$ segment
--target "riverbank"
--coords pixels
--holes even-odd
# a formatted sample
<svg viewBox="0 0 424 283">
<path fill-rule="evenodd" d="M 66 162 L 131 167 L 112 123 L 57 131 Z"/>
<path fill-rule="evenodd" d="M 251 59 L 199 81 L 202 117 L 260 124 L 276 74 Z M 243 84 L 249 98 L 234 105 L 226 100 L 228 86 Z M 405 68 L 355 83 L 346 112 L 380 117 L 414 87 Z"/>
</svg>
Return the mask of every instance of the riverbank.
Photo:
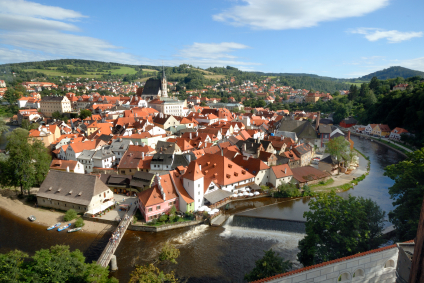
<svg viewBox="0 0 424 283">
<path fill-rule="evenodd" d="M 26 220 L 30 215 L 34 215 L 36 219 L 35 223 L 39 224 L 46 227 L 46 228 L 58 222 L 66 222 L 63 220 L 64 214 L 63 212 L 53 211 L 43 208 L 35 207 L 33 203 L 26 201 L 27 198 L 19 199 L 14 191 L 2 189 L 0 192 L 0 208 L 8 211 L 14 215 L 18 217 Z M 108 224 L 94 222 L 88 221 L 84 221 L 85 224 L 81 232 L 97 234 L 103 230 L 112 227 L 112 225 Z M 76 220 L 73 220 L 65 223 L 70 223 L 74 224 Z M 74 228 L 74 225 L 70 226 Z"/>
</svg>

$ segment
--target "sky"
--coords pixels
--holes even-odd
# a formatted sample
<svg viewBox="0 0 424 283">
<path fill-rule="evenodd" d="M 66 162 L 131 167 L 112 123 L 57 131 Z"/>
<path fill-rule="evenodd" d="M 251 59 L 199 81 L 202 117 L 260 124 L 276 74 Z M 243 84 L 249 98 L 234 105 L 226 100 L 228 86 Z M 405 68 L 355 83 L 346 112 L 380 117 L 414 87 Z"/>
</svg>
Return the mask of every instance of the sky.
<svg viewBox="0 0 424 283">
<path fill-rule="evenodd" d="M 280 73 L 307 73 L 339 78 L 354 78 L 392 66 L 401 66 L 424 72 L 424 1 L 420 0 L 211 0 L 132 0 L 120 1 L 96 0 L 48 1 L 0 0 L 0 64 L 59 59 L 82 59 L 138 65 L 175 66 L 186 63 L 200 68 L 231 66 L 244 70 Z"/>
</svg>

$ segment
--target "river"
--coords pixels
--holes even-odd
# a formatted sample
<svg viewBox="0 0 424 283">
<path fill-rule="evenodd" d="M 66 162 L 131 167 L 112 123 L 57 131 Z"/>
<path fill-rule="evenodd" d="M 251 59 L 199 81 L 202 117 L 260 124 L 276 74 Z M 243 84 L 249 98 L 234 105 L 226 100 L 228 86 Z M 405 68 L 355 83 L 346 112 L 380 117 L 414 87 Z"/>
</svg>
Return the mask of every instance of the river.
<svg viewBox="0 0 424 283">
<path fill-rule="evenodd" d="M 119 271 L 111 273 L 122 282 L 128 282 L 129 276 L 135 265 L 150 263 L 157 255 L 162 245 L 168 240 L 180 249 L 181 254 L 177 265 L 167 265 L 162 267 L 168 271 L 174 269 L 179 278 L 188 278 L 188 282 L 243 282 L 243 275 L 254 267 L 255 261 L 263 255 L 263 251 L 272 248 L 287 259 L 294 261 L 296 267 L 300 266 L 296 260 L 298 241 L 304 237 L 304 228 L 301 224 L 283 221 L 235 216 L 231 216 L 222 227 L 210 227 L 205 225 L 158 233 L 150 233 L 134 231 L 127 231 L 116 253 Z M 42 248 L 47 248 L 55 244 L 68 244 L 73 249 L 77 248 L 83 251 L 88 261 L 97 259 L 108 238 L 108 233 L 101 236 L 90 235 L 81 233 L 67 233 L 59 235 L 46 231 L 44 227 L 19 219 L 0 209 L 0 252 L 6 252 L 13 249 L 19 249 L 31 254 Z M 374 199 L 387 213 L 392 207 L 387 188 L 394 182 L 383 175 L 385 166 L 402 161 L 404 157 L 390 149 L 373 142 L 353 137 L 355 147 L 369 157 L 371 161 L 371 172 L 367 177 L 350 191 L 341 193 L 342 197 L 348 194 Z M 228 213 L 232 214 L 242 212 L 249 209 L 262 207 L 260 215 L 265 217 L 286 219 L 290 217 L 297 217 L 307 210 L 308 199 L 289 200 L 266 198 L 231 203 Z M 274 206 L 270 204 L 280 202 Z"/>
</svg>

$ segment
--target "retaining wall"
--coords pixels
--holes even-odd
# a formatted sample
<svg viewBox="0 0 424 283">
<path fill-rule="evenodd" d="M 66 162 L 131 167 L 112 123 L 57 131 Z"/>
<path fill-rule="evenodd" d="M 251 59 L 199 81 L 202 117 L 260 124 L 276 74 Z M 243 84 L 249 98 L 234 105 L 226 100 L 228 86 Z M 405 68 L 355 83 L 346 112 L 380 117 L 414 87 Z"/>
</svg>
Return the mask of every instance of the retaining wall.
<svg viewBox="0 0 424 283">
<path fill-rule="evenodd" d="M 204 222 L 202 221 L 204 220 L 195 220 L 193 221 L 189 221 L 172 224 L 166 224 L 159 226 L 150 226 L 137 224 L 131 224 L 128 228 L 128 230 L 138 231 L 153 232 L 159 232 L 176 229 L 191 226 L 197 225 Z"/>
<path fill-rule="evenodd" d="M 383 143 L 368 135 L 359 134 L 357 133 L 351 132 L 351 134 L 360 137 L 364 137 L 368 139 L 372 140 L 372 141 L 389 148 L 404 156 L 405 157 L 407 157 L 407 155 L 403 152 L 395 148 L 394 148 L 387 144 Z"/>
</svg>

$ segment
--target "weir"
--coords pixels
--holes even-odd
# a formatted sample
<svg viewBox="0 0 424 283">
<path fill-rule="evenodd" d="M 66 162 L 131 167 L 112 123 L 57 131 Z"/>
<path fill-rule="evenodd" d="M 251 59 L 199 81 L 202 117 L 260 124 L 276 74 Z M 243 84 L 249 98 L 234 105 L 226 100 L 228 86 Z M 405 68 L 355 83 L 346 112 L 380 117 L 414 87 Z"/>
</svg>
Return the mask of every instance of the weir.
<svg viewBox="0 0 424 283">
<path fill-rule="evenodd" d="M 226 225 L 236 227 L 256 229 L 274 231 L 288 232 L 299 233 L 305 233 L 305 222 L 303 221 L 276 219 L 258 217 L 254 217 L 243 215 L 236 214 L 228 219 Z"/>
<path fill-rule="evenodd" d="M 107 267 L 111 261 L 112 264 L 111 267 L 112 270 L 118 270 L 116 257 L 114 254 L 120 243 L 128 227 L 131 223 L 135 212 L 137 208 L 137 204 L 135 202 L 119 223 L 117 228 L 114 232 L 119 232 L 120 235 L 118 239 L 114 241 L 109 241 L 102 253 L 97 261 L 97 264 L 103 267 Z"/>
</svg>

